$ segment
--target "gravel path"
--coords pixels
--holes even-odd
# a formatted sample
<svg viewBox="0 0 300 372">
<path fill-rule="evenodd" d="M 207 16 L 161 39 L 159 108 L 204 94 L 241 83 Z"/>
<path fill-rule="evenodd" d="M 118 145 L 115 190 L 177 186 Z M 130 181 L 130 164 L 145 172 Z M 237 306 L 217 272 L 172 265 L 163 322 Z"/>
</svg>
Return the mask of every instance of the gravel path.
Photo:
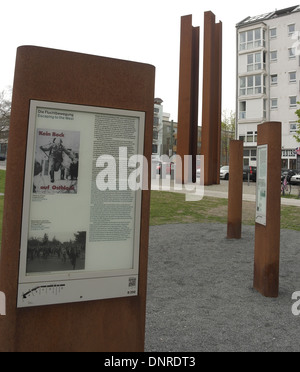
<svg viewBox="0 0 300 372">
<path fill-rule="evenodd" d="M 178 224 L 150 227 L 148 285 L 145 352 L 171 352 L 260 351 L 300 351 L 299 337 L 300 325 L 300 316 L 294 316 L 291 311 L 293 303 L 292 296 L 293 292 L 300 291 L 300 263 L 299 232 L 288 230 L 281 230 L 280 293 L 277 299 L 266 298 L 252 288 L 254 257 L 254 226 L 243 226 L 242 240 L 230 240 L 226 238 L 227 226 L 220 224 Z"/>
</svg>

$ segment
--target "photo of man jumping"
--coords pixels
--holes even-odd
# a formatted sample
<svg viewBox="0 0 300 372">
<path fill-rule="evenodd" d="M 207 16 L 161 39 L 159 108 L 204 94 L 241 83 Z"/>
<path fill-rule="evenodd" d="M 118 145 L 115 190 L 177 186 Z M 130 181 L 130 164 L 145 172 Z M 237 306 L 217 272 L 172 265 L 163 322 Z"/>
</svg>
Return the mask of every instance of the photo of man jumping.
<svg viewBox="0 0 300 372">
<path fill-rule="evenodd" d="M 39 129 L 37 131 L 34 172 L 33 191 L 35 193 L 46 193 L 50 194 L 55 193 L 77 193 L 77 188 L 79 157 L 80 133 L 76 131 L 58 131 Z"/>
<path fill-rule="evenodd" d="M 47 146 L 40 146 L 40 148 L 44 153 L 48 152 L 49 163 L 50 173 L 51 182 L 54 183 L 54 172 L 57 172 L 60 168 L 60 174 L 61 180 L 64 180 L 65 174 L 65 168 L 63 164 L 63 153 L 67 154 L 70 158 L 72 160 L 74 160 L 74 155 L 73 157 L 71 151 L 69 151 L 64 147 L 62 139 L 58 139 L 58 144 L 55 137 L 52 142 Z"/>
</svg>

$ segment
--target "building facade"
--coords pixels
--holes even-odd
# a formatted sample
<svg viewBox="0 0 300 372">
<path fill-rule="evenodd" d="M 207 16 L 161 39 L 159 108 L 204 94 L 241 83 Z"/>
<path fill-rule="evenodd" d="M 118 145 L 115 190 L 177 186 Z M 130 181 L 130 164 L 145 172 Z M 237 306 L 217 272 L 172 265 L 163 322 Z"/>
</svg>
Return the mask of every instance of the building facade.
<svg viewBox="0 0 300 372">
<path fill-rule="evenodd" d="M 300 5 L 253 17 L 248 17 L 236 25 L 237 33 L 237 56 L 236 133 L 236 137 L 244 141 L 244 165 L 256 165 L 257 143 L 257 125 L 267 121 L 282 121 L 282 168 L 296 169 L 296 155 L 295 149 L 300 146 L 293 137 L 297 128 L 297 122 L 298 118 L 295 113 L 300 94 Z"/>
<path fill-rule="evenodd" d="M 163 100 L 159 98 L 155 98 L 154 101 L 154 113 L 153 130 L 152 151 L 152 159 L 157 161 L 159 160 L 161 155 L 162 155 L 163 145 L 163 104 L 162 106 Z"/>
</svg>

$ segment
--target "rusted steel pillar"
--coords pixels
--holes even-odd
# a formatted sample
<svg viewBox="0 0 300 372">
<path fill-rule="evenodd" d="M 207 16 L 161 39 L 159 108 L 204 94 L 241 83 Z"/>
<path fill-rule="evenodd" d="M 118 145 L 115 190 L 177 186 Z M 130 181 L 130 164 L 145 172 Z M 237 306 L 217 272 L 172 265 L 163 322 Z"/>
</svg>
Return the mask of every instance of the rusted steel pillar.
<svg viewBox="0 0 300 372">
<path fill-rule="evenodd" d="M 281 122 L 268 122 L 258 126 L 257 170 L 256 220 L 255 231 L 254 281 L 254 288 L 266 297 L 278 297 L 279 287 L 279 269 L 280 247 L 280 221 L 281 193 L 280 189 L 281 183 Z"/>
<path fill-rule="evenodd" d="M 220 170 L 221 148 L 221 132 L 222 110 L 222 22 L 220 22 L 215 25 L 215 49 L 216 53 L 215 60 L 215 70 L 216 98 L 216 110 L 215 133 L 217 139 L 213 140 L 214 146 L 213 150 L 214 156 L 213 167 L 213 184 L 220 184 Z"/>
<path fill-rule="evenodd" d="M 199 74 L 199 42 L 200 28 L 192 26 L 192 15 L 189 15 L 181 17 L 181 30 L 180 53 L 179 88 L 178 117 L 177 155 L 181 156 L 183 165 L 182 172 L 178 168 L 176 172 L 176 181 L 179 183 L 185 180 L 196 181 L 196 161 L 197 149 L 198 127 L 198 108 Z M 193 155 L 192 175 L 188 174 L 188 169 L 184 168 L 184 155 Z"/>
<path fill-rule="evenodd" d="M 242 213 L 242 203 L 243 181 L 243 141 L 239 140 L 231 140 L 230 143 L 230 161 L 229 165 L 230 173 L 229 181 L 228 198 L 228 211 L 227 234 L 227 239 L 241 239 Z"/>
<path fill-rule="evenodd" d="M 202 129 L 201 152 L 204 157 L 205 168 L 204 171 L 204 185 L 219 184 L 220 156 L 221 121 L 221 92 L 222 70 L 222 23 L 215 24 L 215 15 L 209 11 L 204 13 L 204 47 L 203 70 L 203 89 L 202 112 Z"/>
</svg>

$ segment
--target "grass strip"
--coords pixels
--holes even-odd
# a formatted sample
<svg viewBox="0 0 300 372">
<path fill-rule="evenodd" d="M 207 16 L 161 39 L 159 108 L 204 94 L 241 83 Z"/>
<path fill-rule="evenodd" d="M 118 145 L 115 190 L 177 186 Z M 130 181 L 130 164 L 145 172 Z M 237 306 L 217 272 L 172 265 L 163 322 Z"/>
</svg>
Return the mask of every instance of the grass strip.
<svg viewBox="0 0 300 372">
<path fill-rule="evenodd" d="M 183 223 L 227 223 L 228 201 L 227 199 L 223 199 L 210 197 L 204 197 L 203 200 L 195 202 L 186 202 L 184 194 L 159 191 L 152 191 L 151 194 L 150 221 L 150 225 L 157 225 Z M 300 212 L 299 207 L 282 205 L 281 208 L 281 229 L 290 229 L 300 231 Z M 242 217 L 242 224 L 249 225 L 255 225 L 255 202 L 243 202 Z"/>
</svg>

